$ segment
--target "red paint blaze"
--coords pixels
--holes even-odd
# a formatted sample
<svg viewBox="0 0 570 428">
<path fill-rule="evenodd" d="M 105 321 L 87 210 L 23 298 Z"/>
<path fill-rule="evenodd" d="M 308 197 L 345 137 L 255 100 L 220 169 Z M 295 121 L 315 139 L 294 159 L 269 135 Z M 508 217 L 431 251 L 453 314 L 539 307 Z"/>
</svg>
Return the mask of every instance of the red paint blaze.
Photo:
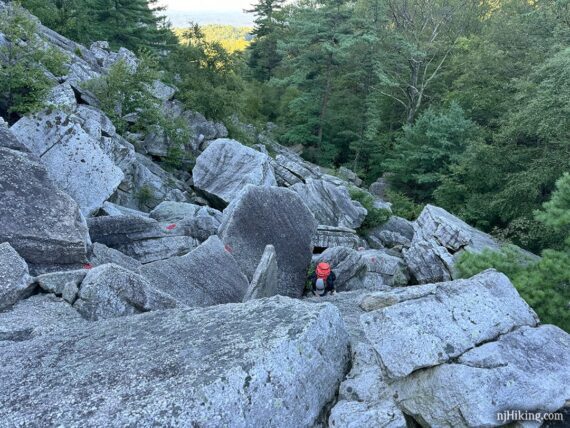
<svg viewBox="0 0 570 428">
<path fill-rule="evenodd" d="M 166 229 L 170 231 L 176 228 L 177 226 L 176 224 L 172 224 L 166 227 Z"/>
</svg>

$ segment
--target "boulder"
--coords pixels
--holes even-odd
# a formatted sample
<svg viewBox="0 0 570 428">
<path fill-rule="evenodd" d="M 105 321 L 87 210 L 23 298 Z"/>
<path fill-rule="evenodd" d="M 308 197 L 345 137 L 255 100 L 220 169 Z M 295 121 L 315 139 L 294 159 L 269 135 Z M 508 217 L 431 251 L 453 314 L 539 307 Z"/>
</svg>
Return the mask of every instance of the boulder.
<svg viewBox="0 0 570 428">
<path fill-rule="evenodd" d="M 360 302 L 359 305 L 364 311 L 369 312 L 373 311 L 397 304 L 408 300 L 412 300 L 431 295 L 435 295 L 438 288 L 438 284 L 427 284 L 427 285 L 403 287 L 399 288 L 395 288 L 388 291 L 384 291 L 367 294 Z"/>
<path fill-rule="evenodd" d="M 35 281 L 43 290 L 49 293 L 53 293 L 61 298 L 66 290 L 69 295 L 69 289 L 78 289 L 83 280 L 87 274 L 86 268 L 81 270 L 77 270 L 58 272 L 49 273 L 38 276 Z"/>
<path fill-rule="evenodd" d="M 189 235 L 192 231 L 182 225 L 174 224 L 164 224 L 150 218 L 126 215 L 123 216 L 100 217 L 89 219 L 89 229 L 91 238 L 94 242 L 103 244 L 137 260 L 142 263 L 149 263 L 188 253 L 198 245 L 197 239 Z"/>
<path fill-rule="evenodd" d="M 0 116 L 0 148 L 4 148 L 11 149 L 16 151 L 29 152 L 26 146 L 19 141 L 16 137 L 10 130 L 7 123 Z"/>
<path fill-rule="evenodd" d="M 248 184 L 263 186 L 276 186 L 277 184 L 268 156 L 242 145 L 238 141 L 227 139 L 218 139 L 211 143 L 208 147 L 196 160 L 196 165 L 193 170 L 194 187 L 216 207 L 222 208 L 236 198 L 240 191 Z"/>
<path fill-rule="evenodd" d="M 281 426 L 314 427 L 324 406 L 333 399 L 348 364 L 348 337 L 338 310 L 329 305 L 304 304 L 281 296 L 237 305 L 223 305 L 210 308 L 165 311 L 101 322 L 0 348 L 0 385 L 0 419 L 8 426 L 40 425 L 45 426 L 189 426 L 212 427 Z"/>
<path fill-rule="evenodd" d="M 37 265 L 85 263 L 90 242 L 87 226 L 77 204 L 67 195 L 56 188 L 48 177 L 47 173 L 36 157 L 27 153 L 0 147 L 0 229 L 0 242 L 7 242 L 29 263 Z"/>
<path fill-rule="evenodd" d="M 150 217 L 155 219 L 163 223 L 178 224 L 187 230 L 190 235 L 201 241 L 204 241 L 216 233 L 221 223 L 222 217 L 222 213 L 212 208 L 186 203 L 169 201 L 165 201 L 158 206 L 150 213 Z"/>
<path fill-rule="evenodd" d="M 458 356 L 480 344 L 492 340 L 516 327 L 537 325 L 538 319 L 536 315 L 519 295 L 506 276 L 493 270 L 488 270 L 470 279 L 439 284 L 435 293 L 418 299 L 406 301 L 363 315 L 361 319 L 367 338 L 374 347 L 386 371 L 387 376 L 392 379 L 402 378 L 419 369 L 438 365 Z"/>
<path fill-rule="evenodd" d="M 414 227 L 413 223 L 400 217 L 392 216 L 387 222 L 367 233 L 367 240 L 370 242 L 378 242 L 381 248 L 394 248 L 400 250 L 409 248 L 414 235 Z"/>
<path fill-rule="evenodd" d="M 285 188 L 247 186 L 239 198 L 235 200 L 224 212 L 223 221 L 219 229 L 219 235 L 226 246 L 235 258 L 246 277 L 251 280 L 267 245 L 273 245 L 276 252 L 279 271 L 279 294 L 295 297 L 300 297 L 303 292 L 311 259 L 312 249 L 311 241 L 317 226 L 316 222 L 300 196 L 294 192 Z"/>
<path fill-rule="evenodd" d="M 359 178 L 357 174 L 348 168 L 344 167 L 340 167 L 337 172 L 340 178 L 341 178 L 358 187 L 362 185 L 363 181 Z"/>
<path fill-rule="evenodd" d="M 173 98 L 173 97 L 176 92 L 176 88 L 175 88 L 164 83 L 159 80 L 154 80 L 152 84 L 149 88 L 152 95 L 156 98 L 162 101 L 167 101 Z"/>
<path fill-rule="evenodd" d="M 316 233 L 313 238 L 313 247 L 321 249 L 326 249 L 334 247 L 346 247 L 354 249 L 357 249 L 362 246 L 362 239 L 357 235 L 355 230 L 343 227 L 336 227 L 323 225 L 319 225 Z"/>
<path fill-rule="evenodd" d="M 376 182 L 372 183 L 369 188 L 369 192 L 375 196 L 383 199 L 384 198 L 386 197 L 386 192 L 388 188 L 389 190 L 389 185 L 388 181 L 384 178 L 379 178 Z"/>
<path fill-rule="evenodd" d="M 501 247 L 492 237 L 474 228 L 441 208 L 430 205 L 427 205 L 415 223 L 415 234 L 409 250 L 404 251 L 404 256 L 411 272 L 418 283 L 425 283 L 447 281 L 455 277 L 454 264 L 460 254 L 465 251 L 472 252 L 480 252 L 486 249 L 497 250 Z"/>
<path fill-rule="evenodd" d="M 235 260 L 216 235 L 212 237 L 193 251 L 183 257 L 173 257 L 166 260 L 154 262 L 143 266 L 141 270 L 142 274 L 159 289 L 168 294 L 187 306 L 201 307 L 227 303 L 241 302 L 248 288 L 248 280 L 241 272 Z"/>
<path fill-rule="evenodd" d="M 31 279 L 26 262 L 18 254 L 8 243 L 0 243 L 0 310 L 4 309 L 11 306 L 21 299 L 32 293 Z"/>
<path fill-rule="evenodd" d="M 563 408 L 570 398 L 570 335 L 555 326 L 545 325 L 537 328 L 522 327 L 500 337 L 497 341 L 484 344 L 463 354 L 455 361 L 415 373 L 393 385 L 395 395 L 401 408 L 424 426 L 475 427 L 504 425 L 512 420 L 508 413 L 525 412 L 535 413 L 554 412 Z M 507 416 L 502 421 L 500 415 Z"/>
<path fill-rule="evenodd" d="M 66 109 L 70 110 L 74 109 L 77 105 L 77 101 L 72 87 L 67 83 L 63 83 L 52 88 L 49 92 L 47 97 L 45 101 L 45 105 L 53 108 L 60 109 Z"/>
<path fill-rule="evenodd" d="M 48 171 L 48 175 L 59 188 L 69 194 L 80 206 L 83 214 L 87 216 L 96 212 L 103 204 L 116 190 L 124 177 L 123 172 L 114 164 L 112 160 L 101 148 L 98 141 L 89 134 L 67 114 L 57 110 L 50 113 L 40 113 L 36 115 L 24 117 L 10 128 L 25 146 L 40 158 L 42 163 Z"/>
<path fill-rule="evenodd" d="M 20 301 L 7 311 L 0 311 L 0 348 L 18 342 L 29 340 L 35 337 L 53 333 L 64 332 L 71 328 L 81 327 L 85 322 L 76 310 L 69 304 L 58 298 L 52 294 L 39 294 Z"/>
<path fill-rule="evenodd" d="M 369 427 L 394 428 L 405 428 L 408 426 L 403 413 L 393 402 L 387 401 L 376 403 L 372 403 L 342 400 L 336 404 L 332 410 L 328 421 L 330 427 L 354 428 Z"/>
<path fill-rule="evenodd" d="M 407 267 L 402 259 L 391 255 L 381 250 L 367 250 L 359 253 L 362 260 L 367 268 L 367 273 L 364 280 L 373 280 L 376 286 L 386 285 L 393 286 L 404 286 L 408 284 L 410 278 L 408 272 Z"/>
<path fill-rule="evenodd" d="M 157 290 L 143 277 L 117 265 L 109 264 L 91 269 L 83 281 L 74 307 L 85 319 L 93 321 L 142 313 L 154 310 L 169 309 L 179 306 L 175 299 Z"/>
<path fill-rule="evenodd" d="M 277 257 L 275 249 L 271 244 L 266 247 L 259 264 L 255 272 L 252 280 L 244 297 L 244 301 L 266 297 L 271 297 L 279 294 L 279 269 L 277 263 Z"/>
<path fill-rule="evenodd" d="M 313 214 L 319 224 L 337 227 L 344 227 L 355 229 L 361 226 L 365 219 L 368 211 L 359 203 L 351 200 L 348 190 L 342 186 L 337 186 L 325 180 L 320 180 L 308 179 L 306 184 L 295 184 L 290 188 L 301 196 Z"/>
<path fill-rule="evenodd" d="M 135 273 L 139 273 L 142 266 L 141 262 L 120 252 L 120 251 L 113 249 L 99 243 L 95 243 L 92 248 L 92 252 L 88 262 L 94 267 L 95 267 L 111 263 L 118 265 Z"/>
</svg>

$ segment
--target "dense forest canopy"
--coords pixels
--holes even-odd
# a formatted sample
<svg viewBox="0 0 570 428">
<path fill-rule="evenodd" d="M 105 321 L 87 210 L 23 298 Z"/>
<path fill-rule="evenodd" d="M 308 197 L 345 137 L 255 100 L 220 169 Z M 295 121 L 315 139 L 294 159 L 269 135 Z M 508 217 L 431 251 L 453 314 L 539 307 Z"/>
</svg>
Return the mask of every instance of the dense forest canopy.
<svg viewBox="0 0 570 428">
<path fill-rule="evenodd" d="M 299 0 L 293 3 L 282 0 L 259 0 L 252 10 L 256 21 L 248 49 L 230 49 L 199 26 L 192 25 L 177 39 L 154 0 L 25 0 L 21 2 L 51 28 L 82 43 L 108 39 L 114 47 L 123 46 L 152 57 L 162 76 L 179 87 L 178 97 L 186 106 L 232 125 L 231 117 L 261 126 L 269 122 L 276 123 L 275 137 L 284 144 L 301 146 L 306 160 L 328 167 L 348 166 L 369 183 L 383 176 L 390 184 L 389 197 L 397 214 L 413 218 L 423 204 L 435 203 L 500 238 L 538 253 L 545 251 L 542 263 L 535 271 L 518 274 L 528 287 L 547 282 L 550 289 L 568 293 L 570 278 L 567 213 L 570 196 L 567 173 L 570 168 L 570 0 Z M 505 265 L 509 251 L 489 258 L 487 265 Z M 229 38 L 243 40 L 243 31 L 229 32 Z"/>
</svg>

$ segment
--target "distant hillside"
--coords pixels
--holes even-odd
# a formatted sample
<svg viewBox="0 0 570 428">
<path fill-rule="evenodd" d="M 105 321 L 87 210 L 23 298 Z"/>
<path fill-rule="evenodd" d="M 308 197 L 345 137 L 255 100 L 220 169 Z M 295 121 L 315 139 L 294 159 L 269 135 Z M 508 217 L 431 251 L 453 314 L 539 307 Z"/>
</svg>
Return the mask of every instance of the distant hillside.
<svg viewBox="0 0 570 428">
<path fill-rule="evenodd" d="M 183 28 L 187 26 L 189 22 L 195 22 L 201 25 L 216 24 L 229 25 L 239 27 L 253 26 L 253 19 L 252 15 L 244 13 L 242 10 L 226 11 L 195 11 L 191 12 L 185 11 L 167 10 L 166 14 L 171 23 L 174 28 Z"/>
<path fill-rule="evenodd" d="M 252 27 L 246 27 L 244 26 L 238 27 L 230 25 L 210 24 L 201 27 L 201 28 L 205 35 L 208 42 L 212 42 L 216 41 L 221 43 L 224 48 L 229 52 L 242 51 L 250 44 Z M 184 28 L 176 28 L 175 33 L 179 38 L 183 38 Z"/>
</svg>

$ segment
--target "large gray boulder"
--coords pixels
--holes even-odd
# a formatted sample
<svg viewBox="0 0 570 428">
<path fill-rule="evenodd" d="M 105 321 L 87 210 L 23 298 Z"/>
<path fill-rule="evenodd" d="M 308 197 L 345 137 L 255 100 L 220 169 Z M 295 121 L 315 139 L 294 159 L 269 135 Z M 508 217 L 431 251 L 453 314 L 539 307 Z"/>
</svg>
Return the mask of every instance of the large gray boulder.
<svg viewBox="0 0 570 428">
<path fill-rule="evenodd" d="M 389 254 L 381 250 L 368 250 L 360 252 L 360 256 L 367 268 L 367 272 L 364 279 L 365 283 L 367 282 L 372 286 L 380 286 L 384 285 L 395 286 L 403 286 L 407 285 L 410 279 L 407 267 L 403 259 Z"/>
<path fill-rule="evenodd" d="M 31 284 L 32 283 L 27 264 L 11 246 L 7 243 L 0 243 L 0 310 L 10 307 L 22 298 L 31 293 L 32 289 Z"/>
<path fill-rule="evenodd" d="M 357 249 L 362 246 L 362 239 L 357 235 L 355 230 L 343 227 L 336 227 L 323 225 L 319 225 L 313 239 L 313 246 L 320 249 L 326 249 L 334 247 L 346 247 L 354 249 Z"/>
<path fill-rule="evenodd" d="M 142 263 L 148 263 L 186 254 L 198 246 L 198 240 L 191 236 L 193 228 L 186 227 L 182 224 L 176 224 L 160 223 L 153 219 L 137 216 L 126 215 L 124 216 L 112 216 L 92 218 L 88 221 L 91 238 L 93 242 L 100 243 L 117 250 L 126 255 L 133 258 Z"/>
<path fill-rule="evenodd" d="M 219 235 L 226 246 L 235 258 L 246 277 L 251 280 L 267 245 L 273 245 L 276 251 L 279 270 L 279 294 L 295 297 L 300 297 L 303 291 L 311 259 L 312 249 L 311 241 L 317 227 L 316 222 L 300 196 L 294 192 L 285 188 L 247 186 L 243 193 L 224 212 L 224 218 L 219 230 Z"/>
<path fill-rule="evenodd" d="M 333 306 L 308 304 L 282 297 L 276 297 L 235 305 L 223 305 L 210 308 L 165 311 L 101 322 L 0 348 L 0 418 L 7 426 L 126 426 L 217 427 L 221 426 L 250 427 L 274 426 L 313 427 L 326 404 L 333 400 L 348 364 L 348 337 L 341 316 Z"/>
<path fill-rule="evenodd" d="M 264 252 L 247 291 L 244 297 L 244 302 L 249 300 L 275 296 L 279 294 L 279 271 L 275 249 L 272 245 L 268 245 Z"/>
<path fill-rule="evenodd" d="M 208 199 L 216 207 L 222 208 L 236 198 L 240 191 L 248 184 L 263 186 L 276 186 L 277 184 L 268 156 L 245 146 L 234 140 L 226 139 L 219 139 L 212 142 L 208 147 L 196 160 L 196 165 L 193 170 L 193 176 L 195 189 Z"/>
<path fill-rule="evenodd" d="M 201 307 L 227 303 L 242 302 L 248 286 L 248 280 L 241 272 L 235 260 L 216 235 L 212 237 L 193 251 L 183 257 L 174 257 L 166 260 L 154 262 L 143 266 L 141 272 L 154 286 L 188 306 Z"/>
<path fill-rule="evenodd" d="M 394 248 L 398 250 L 406 249 L 410 247 L 414 236 L 414 224 L 407 220 L 393 215 L 387 222 L 367 233 L 367 240 L 371 245 L 378 244 L 377 247 L 382 248 Z"/>
<path fill-rule="evenodd" d="M 503 422 L 497 417 L 504 412 L 515 411 L 536 413 L 554 412 L 563 408 L 570 398 L 570 335 L 550 324 L 536 328 L 523 327 L 502 336 L 495 342 L 486 343 L 461 355 L 456 361 L 426 370 L 421 370 L 394 384 L 394 392 L 401 408 L 424 426 L 453 427 L 489 427 L 502 425 L 510 421 L 509 415 Z"/>
<path fill-rule="evenodd" d="M 92 248 L 92 252 L 89 258 L 89 263 L 94 267 L 112 263 L 120 266 L 136 273 L 140 273 L 142 265 L 139 261 L 116 250 L 99 243 L 95 243 Z"/>
<path fill-rule="evenodd" d="M 52 294 L 39 294 L 20 301 L 8 310 L 0 311 L 0 348 L 14 343 L 32 339 L 37 336 L 65 331 L 69 329 L 81 327 L 86 322 L 72 306 Z"/>
<path fill-rule="evenodd" d="M 352 229 L 356 229 L 361 226 L 365 219 L 368 211 L 359 203 L 351 199 L 347 189 L 343 186 L 338 186 L 328 181 L 323 180 L 307 179 L 306 184 L 299 183 L 290 187 L 301 196 L 313 214 L 318 224 L 339 227 L 344 227 Z"/>
<path fill-rule="evenodd" d="M 406 301 L 363 315 L 362 320 L 368 340 L 372 343 L 389 377 L 393 379 L 404 377 L 419 369 L 438 365 L 458 356 L 480 344 L 494 339 L 520 326 L 535 326 L 538 321 L 536 314 L 519 295 L 506 276 L 493 270 L 488 270 L 468 280 L 460 280 L 438 285 L 435 295 L 430 295 L 413 300 Z"/>
<path fill-rule="evenodd" d="M 73 306 L 85 319 L 93 321 L 136 314 L 163 309 L 171 309 L 179 305 L 174 298 L 157 290 L 143 277 L 117 265 L 109 264 L 91 269 L 84 279 L 79 290 L 78 299 Z"/>
<path fill-rule="evenodd" d="M 411 272 L 419 284 L 426 283 L 448 281 L 456 277 L 454 267 L 456 260 L 464 251 L 473 252 L 480 252 L 486 249 L 497 250 L 501 247 L 492 237 L 474 228 L 441 208 L 430 205 L 427 205 L 415 223 L 415 233 L 409 249 L 404 251 L 404 256 Z"/>
<path fill-rule="evenodd" d="M 80 206 L 83 214 L 87 216 L 96 212 L 102 205 L 116 190 L 124 177 L 123 172 L 101 148 L 98 141 L 88 133 L 66 113 L 57 110 L 52 112 L 23 117 L 11 129 L 24 145 L 40 158 L 48 171 L 48 175 L 59 188 L 69 194 Z"/>
<path fill-rule="evenodd" d="M 1 147 L 0 149 L 0 242 L 7 242 L 29 263 L 37 265 L 85 263 L 90 242 L 87 226 L 77 204 L 67 195 L 55 187 L 49 178 L 45 169 L 34 155 Z"/>
<path fill-rule="evenodd" d="M 204 241 L 216 233 L 221 223 L 222 217 L 222 213 L 212 208 L 181 202 L 165 201 L 158 206 L 150 213 L 150 217 L 160 222 L 164 223 L 177 224 L 186 229 L 190 235 L 201 241 Z"/>
</svg>

